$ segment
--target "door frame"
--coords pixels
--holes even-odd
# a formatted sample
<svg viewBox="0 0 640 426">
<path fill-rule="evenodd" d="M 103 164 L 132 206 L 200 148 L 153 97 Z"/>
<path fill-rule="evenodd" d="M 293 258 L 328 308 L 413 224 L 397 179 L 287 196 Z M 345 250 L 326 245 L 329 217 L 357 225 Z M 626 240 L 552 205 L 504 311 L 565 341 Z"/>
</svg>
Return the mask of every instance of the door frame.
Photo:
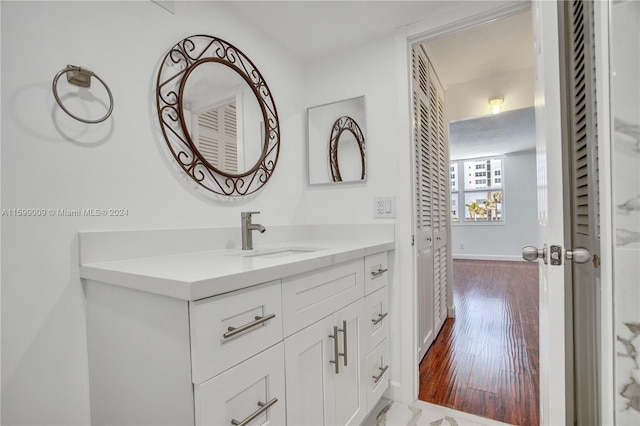
<svg viewBox="0 0 640 426">
<path fill-rule="evenodd" d="M 471 29 L 497 19 L 509 17 L 529 10 L 531 5 L 527 2 L 517 2 L 497 8 L 490 2 L 475 2 L 444 17 L 436 15 L 432 18 L 397 30 L 395 34 L 397 79 L 396 83 L 398 96 L 396 107 L 399 123 L 407 123 L 398 127 L 399 140 L 409 141 L 407 149 L 402 150 L 406 157 L 400 157 L 400 181 L 405 183 L 398 188 L 398 218 L 406 218 L 396 222 L 396 254 L 398 275 L 397 282 L 406 282 L 410 284 L 400 286 L 398 300 L 393 306 L 398 315 L 396 328 L 399 332 L 400 346 L 401 350 L 391 355 L 397 357 L 388 395 L 392 399 L 411 405 L 417 400 L 419 385 L 419 378 L 417 352 L 417 330 L 418 318 L 417 305 L 416 254 L 412 239 L 415 227 L 414 184 L 414 145 L 412 105 L 412 78 L 411 53 L 415 44 L 423 42 L 428 39 Z M 449 314 L 454 315 L 452 287 L 450 285 L 447 303 Z M 443 20 L 449 19 L 448 23 L 442 25 Z M 450 247 L 450 232 L 447 238 Z"/>
<path fill-rule="evenodd" d="M 451 18 L 450 23 L 439 26 L 432 22 L 421 22 L 397 30 L 395 38 L 397 57 L 397 84 L 399 94 L 396 106 L 400 123 L 407 123 L 398 129 L 399 138 L 410 142 L 410 147 L 401 161 L 409 162 L 411 168 L 402 173 L 400 180 L 406 182 L 399 190 L 398 214 L 402 213 L 402 205 L 411 207 L 402 217 L 413 220 L 398 221 L 396 226 L 397 254 L 399 274 L 398 282 L 409 281 L 410 285 L 400 286 L 399 297 L 396 307 L 401 306 L 397 320 L 401 350 L 396 353 L 395 370 L 392 378 L 389 396 L 393 399 L 412 405 L 417 399 L 419 384 L 417 350 L 417 295 L 415 251 L 410 237 L 415 228 L 413 198 L 413 166 L 414 160 L 411 85 L 411 52 L 414 44 L 428 39 L 469 29 L 491 21 L 524 12 L 531 7 L 529 3 L 522 2 L 494 9 L 468 11 L 467 16 L 460 19 Z M 603 424 L 613 424 L 615 403 L 613 375 L 615 344 L 613 325 L 613 220 L 611 158 L 611 135 L 612 129 L 610 116 L 609 25 L 609 2 L 596 2 L 596 68 L 598 83 L 597 91 L 599 140 L 600 195 L 601 209 L 602 306 L 601 331 L 601 383 L 603 399 L 601 408 Z M 541 421 L 549 422 L 551 418 L 565 418 L 564 389 L 562 401 L 551 408 L 551 417 L 541 417 Z M 541 405 L 546 405 L 545 412 L 549 414 L 549 390 L 541 387 L 540 393 Z M 541 371 L 541 381 L 549 382 L 553 376 Z M 541 350 L 552 343 L 540 340 Z M 546 107 L 543 103 L 537 107 L 544 111 Z M 564 314 L 564 305 L 560 308 Z"/>
</svg>

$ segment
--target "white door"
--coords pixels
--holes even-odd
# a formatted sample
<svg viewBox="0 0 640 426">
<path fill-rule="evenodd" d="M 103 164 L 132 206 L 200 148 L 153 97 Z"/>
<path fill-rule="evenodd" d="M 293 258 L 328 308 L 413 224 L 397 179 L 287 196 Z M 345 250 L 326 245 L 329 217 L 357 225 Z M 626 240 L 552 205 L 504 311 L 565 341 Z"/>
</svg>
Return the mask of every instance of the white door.
<svg viewBox="0 0 640 426">
<path fill-rule="evenodd" d="M 538 248 L 556 245 L 562 246 L 564 241 L 564 215 L 562 157 L 562 138 L 559 69 L 559 41 L 557 3 L 541 0 L 536 0 L 532 3 L 536 76 L 535 86 L 536 142 L 538 181 Z M 566 423 L 566 376 L 565 365 L 566 355 L 565 344 L 570 343 L 571 336 L 565 335 L 565 303 L 564 268 L 559 267 L 540 262 L 540 305 L 539 309 L 540 331 L 540 422 L 544 425 Z"/>
<path fill-rule="evenodd" d="M 595 117 L 595 83 L 593 59 L 590 2 L 555 3 L 542 0 L 533 2 L 534 36 L 536 55 L 536 113 L 538 185 L 539 256 L 545 261 L 540 263 L 540 370 L 541 424 L 597 424 L 599 420 L 598 348 L 599 340 L 599 297 L 598 258 L 599 254 L 597 152 Z M 588 251 L 582 250 L 572 245 L 586 247 Z M 596 262 L 591 262 L 591 254 L 595 254 Z"/>
<path fill-rule="evenodd" d="M 433 248 L 433 232 L 432 228 L 433 218 L 432 186 L 435 178 L 433 168 L 433 150 L 429 131 L 430 127 L 429 112 L 429 96 L 428 59 L 424 50 L 421 46 L 417 46 L 412 49 L 413 59 L 413 85 L 414 131 L 415 162 L 414 167 L 414 190 L 415 222 L 414 226 L 417 296 L 416 308 L 418 315 L 418 361 L 421 361 L 434 339 L 434 310 L 433 295 L 434 291 Z"/>
<path fill-rule="evenodd" d="M 564 123 L 567 177 L 564 182 L 569 183 L 566 192 L 569 203 L 565 205 L 570 236 L 565 242 L 572 259 L 567 261 L 565 267 L 570 269 L 572 296 L 572 333 L 573 413 L 572 417 L 576 424 L 601 424 L 599 367 L 601 334 L 600 329 L 601 316 L 600 262 L 600 234 L 598 144 L 598 133 L 596 121 L 596 89 L 594 15 L 593 3 L 589 1 L 576 0 L 562 3 L 561 16 L 561 64 L 563 68 L 563 108 L 567 117 Z"/>
</svg>

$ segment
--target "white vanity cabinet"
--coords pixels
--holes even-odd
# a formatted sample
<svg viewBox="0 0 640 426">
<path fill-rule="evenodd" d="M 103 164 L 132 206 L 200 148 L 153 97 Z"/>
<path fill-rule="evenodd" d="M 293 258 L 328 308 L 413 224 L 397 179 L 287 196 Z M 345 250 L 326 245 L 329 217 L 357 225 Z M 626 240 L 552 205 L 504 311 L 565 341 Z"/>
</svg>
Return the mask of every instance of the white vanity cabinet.
<svg viewBox="0 0 640 426">
<path fill-rule="evenodd" d="M 388 358 L 388 293 L 387 250 L 349 256 L 339 260 L 310 261 L 303 267 L 282 268 L 277 275 L 267 267 L 238 273 L 235 280 L 269 277 L 266 283 L 240 286 L 235 290 L 202 298 L 190 298 L 189 292 L 177 293 L 157 278 L 147 279 L 148 290 L 139 287 L 145 276 L 131 274 L 130 269 L 156 264 L 153 259 L 93 266 L 83 271 L 86 300 L 92 424 L 127 425 L 256 425 L 260 424 L 319 425 L 360 424 L 389 385 Z"/>
<path fill-rule="evenodd" d="M 184 425 L 241 424 L 255 414 L 252 424 L 261 421 L 285 424 L 284 350 L 282 341 L 281 280 L 270 282 L 225 294 L 195 301 L 186 301 L 92 281 L 86 281 L 88 341 L 92 424 L 161 425 Z"/>
<path fill-rule="evenodd" d="M 357 261 L 283 280 L 283 296 L 287 389 L 287 422 L 294 425 L 316 425 L 321 424 L 340 425 L 361 423 L 388 387 L 388 292 L 387 253 L 383 252 Z M 317 308 L 322 305 L 326 306 L 324 310 Z M 328 305 L 333 308 L 327 312 Z"/>
</svg>

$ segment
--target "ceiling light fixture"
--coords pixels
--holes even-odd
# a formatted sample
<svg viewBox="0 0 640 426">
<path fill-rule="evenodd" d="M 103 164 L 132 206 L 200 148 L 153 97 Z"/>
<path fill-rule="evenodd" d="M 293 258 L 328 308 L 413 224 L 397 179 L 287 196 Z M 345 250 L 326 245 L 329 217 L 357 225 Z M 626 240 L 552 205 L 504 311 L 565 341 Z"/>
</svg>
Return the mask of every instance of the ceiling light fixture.
<svg viewBox="0 0 640 426">
<path fill-rule="evenodd" d="M 500 96 L 494 96 L 489 98 L 489 106 L 490 104 L 492 114 L 497 114 L 501 112 L 502 110 L 502 106 L 504 101 L 504 97 Z"/>
</svg>

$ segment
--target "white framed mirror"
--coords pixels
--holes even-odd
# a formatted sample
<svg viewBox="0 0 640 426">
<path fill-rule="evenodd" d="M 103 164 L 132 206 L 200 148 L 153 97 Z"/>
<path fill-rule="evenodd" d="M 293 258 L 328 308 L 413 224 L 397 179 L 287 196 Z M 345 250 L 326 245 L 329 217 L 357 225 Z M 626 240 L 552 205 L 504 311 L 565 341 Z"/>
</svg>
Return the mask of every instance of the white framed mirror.
<svg viewBox="0 0 640 426">
<path fill-rule="evenodd" d="M 366 182 L 367 173 L 366 150 L 365 105 L 365 96 L 354 98 L 308 108 L 307 113 L 308 172 L 309 185 L 329 184 L 351 182 Z"/>
</svg>

